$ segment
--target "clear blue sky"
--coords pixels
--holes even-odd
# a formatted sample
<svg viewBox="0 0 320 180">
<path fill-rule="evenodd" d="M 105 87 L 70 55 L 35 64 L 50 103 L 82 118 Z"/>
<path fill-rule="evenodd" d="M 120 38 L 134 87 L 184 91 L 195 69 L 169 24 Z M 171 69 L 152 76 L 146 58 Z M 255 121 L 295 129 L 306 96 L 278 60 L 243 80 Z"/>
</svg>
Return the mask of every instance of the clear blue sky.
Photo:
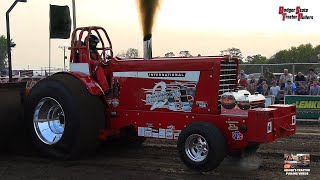
<svg viewBox="0 0 320 180">
<path fill-rule="evenodd" d="M 194 55 L 200 54 L 205 55 L 218 55 L 220 51 L 232 47 L 240 48 L 244 56 L 259 54 L 269 57 L 279 50 L 306 43 L 320 45 L 320 1 L 314 0 L 306 0 L 302 1 L 294 0 L 225 0 L 221 1 L 209 0 L 163 0 L 156 22 L 153 35 L 153 56 L 162 56 L 167 52 L 173 51 L 176 55 L 182 50 L 188 50 Z M 11 14 L 11 35 L 17 46 L 13 51 L 13 69 L 31 68 L 36 69 L 48 66 L 49 4 L 64 5 L 71 5 L 71 0 L 28 0 L 28 3 L 19 3 Z M 109 34 L 113 43 L 116 54 L 129 48 L 137 48 L 142 55 L 142 34 L 136 6 L 136 0 L 76 0 L 77 6 L 77 26 L 83 26 L 96 25 L 105 27 Z M 279 6 L 287 8 L 294 8 L 298 6 L 309 9 L 305 15 L 313 16 L 314 20 L 305 20 L 301 21 L 291 20 L 282 21 L 282 17 L 278 14 Z M 52 40 L 52 67 L 63 67 L 63 51 L 57 46 L 65 44 L 68 40 Z M 5 13 L 14 0 L 1 0 L 0 5 L 0 34 L 5 36 Z"/>
</svg>

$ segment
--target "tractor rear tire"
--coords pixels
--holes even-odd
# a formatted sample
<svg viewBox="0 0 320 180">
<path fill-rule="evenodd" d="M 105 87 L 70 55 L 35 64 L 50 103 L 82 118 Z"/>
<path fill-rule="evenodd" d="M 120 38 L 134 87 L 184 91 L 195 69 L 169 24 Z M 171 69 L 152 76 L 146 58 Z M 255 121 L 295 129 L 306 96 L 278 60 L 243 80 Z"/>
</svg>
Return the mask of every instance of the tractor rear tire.
<svg viewBox="0 0 320 180">
<path fill-rule="evenodd" d="M 223 160 L 226 155 L 226 142 L 224 137 L 217 127 L 209 123 L 203 122 L 196 122 L 186 127 L 180 134 L 178 140 L 178 149 L 181 159 L 187 167 L 193 170 L 205 172 L 203 171 L 209 171 L 215 169 Z"/>
<path fill-rule="evenodd" d="M 52 76 L 37 83 L 32 89 L 27 99 L 26 108 L 26 121 L 31 140 L 34 146 L 42 155 L 56 159 L 78 159 L 90 155 L 95 152 L 99 144 L 99 130 L 104 127 L 105 118 L 104 116 L 105 106 L 100 97 L 91 95 L 81 81 L 71 75 L 65 74 L 58 74 Z M 50 128 L 44 129 L 37 119 L 43 117 L 46 122 L 46 112 L 48 117 L 56 111 L 60 112 L 58 119 L 56 124 L 48 126 Z M 61 130 L 62 134 L 61 136 L 54 134 L 57 130 Z M 47 124 L 48 124 L 54 121 L 48 121 Z M 59 125 L 59 129 L 55 127 Z M 51 134 L 50 138 L 47 134 Z M 52 139 L 52 133 L 54 137 Z"/>
</svg>

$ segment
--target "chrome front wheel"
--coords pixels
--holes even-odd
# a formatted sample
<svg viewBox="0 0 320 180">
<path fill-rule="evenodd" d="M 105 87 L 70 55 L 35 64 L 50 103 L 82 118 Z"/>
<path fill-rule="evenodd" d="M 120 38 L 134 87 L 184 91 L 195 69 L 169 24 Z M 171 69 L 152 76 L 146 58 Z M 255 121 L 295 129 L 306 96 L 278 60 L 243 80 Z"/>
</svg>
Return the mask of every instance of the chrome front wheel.
<svg viewBox="0 0 320 180">
<path fill-rule="evenodd" d="M 225 156 L 226 152 L 226 142 L 224 137 L 217 127 L 210 123 L 206 122 L 194 122 L 182 130 L 178 138 L 178 142 L 177 146 L 180 156 L 181 160 L 185 163 L 185 165 L 191 169 L 204 172 L 205 171 L 209 171 L 217 167 L 223 160 Z"/>
<path fill-rule="evenodd" d="M 208 143 L 204 137 L 198 134 L 192 134 L 192 135 L 188 137 L 185 143 L 185 151 L 188 157 L 192 160 L 196 162 L 200 162 L 204 160 L 207 157 L 209 149 Z"/>
</svg>

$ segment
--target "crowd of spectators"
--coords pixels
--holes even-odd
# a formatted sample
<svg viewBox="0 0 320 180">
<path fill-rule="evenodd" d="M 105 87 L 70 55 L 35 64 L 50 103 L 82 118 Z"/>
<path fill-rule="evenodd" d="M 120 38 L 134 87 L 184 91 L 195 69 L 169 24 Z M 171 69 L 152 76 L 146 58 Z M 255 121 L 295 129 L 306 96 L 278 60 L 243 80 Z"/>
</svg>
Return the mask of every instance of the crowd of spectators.
<svg viewBox="0 0 320 180">
<path fill-rule="evenodd" d="M 309 74 L 305 76 L 305 75 L 299 72 L 294 76 L 290 73 L 289 73 L 288 69 L 284 69 L 282 74 L 277 79 L 274 73 L 270 72 L 268 68 L 265 68 L 259 79 L 256 79 L 245 74 L 245 73 L 242 69 L 238 77 L 238 83 L 241 89 L 247 89 L 251 94 L 258 93 L 266 96 L 271 95 L 275 96 L 276 103 L 283 99 L 285 95 L 320 95 L 320 85 L 318 77 L 314 70 L 315 69 L 309 69 Z"/>
</svg>

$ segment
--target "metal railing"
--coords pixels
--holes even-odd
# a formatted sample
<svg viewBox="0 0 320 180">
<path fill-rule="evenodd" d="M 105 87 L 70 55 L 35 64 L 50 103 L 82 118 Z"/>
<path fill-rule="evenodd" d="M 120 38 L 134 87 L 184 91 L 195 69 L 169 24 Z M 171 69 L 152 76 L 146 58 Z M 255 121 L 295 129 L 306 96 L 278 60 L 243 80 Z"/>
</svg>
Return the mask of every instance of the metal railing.
<svg viewBox="0 0 320 180">
<path fill-rule="evenodd" d="M 299 72 L 301 72 L 306 75 L 307 74 L 309 73 L 309 69 L 314 69 L 316 73 L 317 72 L 320 72 L 320 63 L 282 63 L 280 64 L 240 64 L 240 70 L 244 70 L 247 75 L 249 74 L 258 73 L 263 73 L 265 68 L 268 68 L 270 72 L 275 73 L 283 73 L 284 68 L 285 69 L 288 69 L 289 73 L 293 74 L 294 75 L 298 73 Z"/>
</svg>

